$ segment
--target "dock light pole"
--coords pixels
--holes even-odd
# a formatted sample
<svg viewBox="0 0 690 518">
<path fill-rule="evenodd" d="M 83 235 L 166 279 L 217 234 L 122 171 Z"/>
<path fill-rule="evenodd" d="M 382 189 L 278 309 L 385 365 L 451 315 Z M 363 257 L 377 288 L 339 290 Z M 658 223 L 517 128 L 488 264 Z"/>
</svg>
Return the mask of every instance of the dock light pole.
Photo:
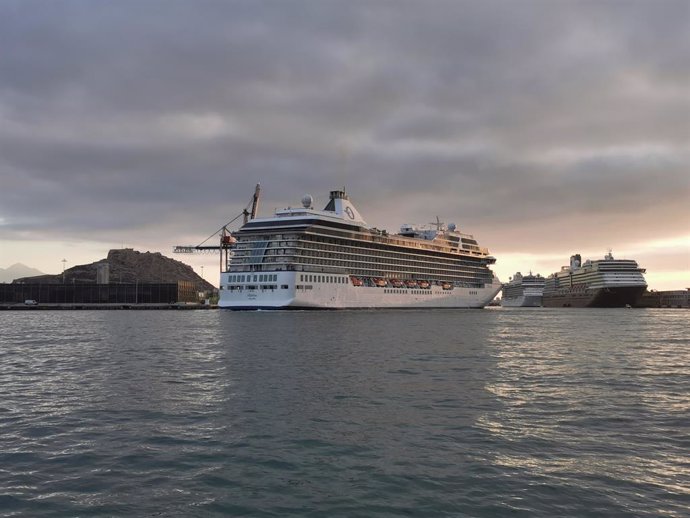
<svg viewBox="0 0 690 518">
<path fill-rule="evenodd" d="M 201 265 L 201 276 L 203 280 L 204 278 L 204 265 Z"/>
<path fill-rule="evenodd" d="M 63 263 L 63 269 L 62 273 L 63 281 L 63 285 L 65 282 L 65 267 L 67 260 L 63 258 L 61 262 Z"/>
</svg>

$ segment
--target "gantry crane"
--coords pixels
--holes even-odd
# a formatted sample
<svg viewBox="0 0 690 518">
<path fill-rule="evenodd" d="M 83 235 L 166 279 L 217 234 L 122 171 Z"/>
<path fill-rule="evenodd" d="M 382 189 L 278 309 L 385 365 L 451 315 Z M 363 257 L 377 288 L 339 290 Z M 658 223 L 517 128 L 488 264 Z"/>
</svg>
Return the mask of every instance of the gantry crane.
<svg viewBox="0 0 690 518">
<path fill-rule="evenodd" d="M 185 254 L 198 253 L 213 253 L 220 252 L 220 270 L 222 271 L 227 268 L 236 241 L 228 227 L 242 216 L 244 225 L 250 220 L 255 218 L 258 210 L 260 194 L 260 184 L 257 184 L 252 199 L 240 214 L 224 225 L 199 244 L 195 246 L 183 245 L 176 245 L 173 249 L 173 253 L 181 253 Z M 204 244 L 216 235 L 220 235 L 220 241 L 219 245 L 206 245 Z"/>
</svg>

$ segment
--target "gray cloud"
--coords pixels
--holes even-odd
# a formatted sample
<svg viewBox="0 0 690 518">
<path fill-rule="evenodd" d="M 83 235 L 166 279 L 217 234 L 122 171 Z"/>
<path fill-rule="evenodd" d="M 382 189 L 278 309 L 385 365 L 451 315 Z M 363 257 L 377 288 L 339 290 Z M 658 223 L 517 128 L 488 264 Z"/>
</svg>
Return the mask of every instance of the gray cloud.
<svg viewBox="0 0 690 518">
<path fill-rule="evenodd" d="M 58 236 L 107 240 L 161 228 L 168 235 L 207 234 L 243 208 L 257 180 L 265 186 L 265 210 L 297 202 L 305 191 L 321 199 L 331 188 L 346 184 L 370 224 L 393 229 L 404 221 L 429 221 L 438 213 L 479 236 L 482 242 L 504 251 L 552 250 L 566 239 L 591 247 L 622 238 L 631 242 L 653 234 L 679 235 L 688 231 L 690 111 L 689 89 L 690 13 L 687 1 L 520 2 L 496 1 L 372 2 L 140 1 L 101 2 L 61 0 L 53 2 L 14 1 L 0 6 L 0 239 Z"/>
</svg>

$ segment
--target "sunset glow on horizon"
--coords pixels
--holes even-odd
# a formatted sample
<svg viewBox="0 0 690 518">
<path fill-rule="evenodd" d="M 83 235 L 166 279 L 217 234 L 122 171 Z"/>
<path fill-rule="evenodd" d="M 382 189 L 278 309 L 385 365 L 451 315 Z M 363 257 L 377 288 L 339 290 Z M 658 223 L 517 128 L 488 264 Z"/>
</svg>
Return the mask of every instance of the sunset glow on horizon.
<svg viewBox="0 0 690 518">
<path fill-rule="evenodd" d="M 635 259 L 645 271 L 649 289 L 666 290 L 690 288 L 690 66 L 690 14 L 687 1 L 513 2 L 437 1 L 432 10 L 424 2 L 228 2 L 195 4 L 157 1 L 104 3 L 26 1 L 0 4 L 0 30 L 6 51 L 0 55 L 0 269 L 19 263 L 53 274 L 67 267 L 94 262 L 123 246 L 162 254 L 185 262 L 217 286 L 218 255 L 172 255 L 174 245 L 197 245 L 243 210 L 258 181 L 264 186 L 259 214 L 269 217 L 276 208 L 297 205 L 305 192 L 314 196 L 316 208 L 324 208 L 330 190 L 344 186 L 369 225 L 396 233 L 402 223 L 454 222 L 497 257 L 493 269 L 504 283 L 518 271 L 549 275 L 567 263 L 572 253 L 596 260 L 611 250 L 615 257 Z"/>
</svg>

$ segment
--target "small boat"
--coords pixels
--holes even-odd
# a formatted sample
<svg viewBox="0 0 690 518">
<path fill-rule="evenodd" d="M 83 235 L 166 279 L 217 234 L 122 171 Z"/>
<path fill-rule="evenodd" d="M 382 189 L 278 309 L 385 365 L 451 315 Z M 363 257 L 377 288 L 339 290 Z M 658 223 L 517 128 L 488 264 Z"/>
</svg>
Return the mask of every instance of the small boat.
<svg viewBox="0 0 690 518">
<path fill-rule="evenodd" d="M 443 282 L 442 285 L 441 284 L 443 290 L 451 290 L 453 286 L 452 285 L 451 283 L 447 282 Z"/>
<path fill-rule="evenodd" d="M 424 280 L 420 280 L 419 282 L 418 280 L 418 285 L 421 289 L 422 288 L 426 289 L 430 287 L 430 283 L 428 281 Z"/>
<path fill-rule="evenodd" d="M 391 279 L 390 282 L 391 285 L 396 288 L 400 288 L 404 287 L 404 282 L 398 279 Z"/>
<path fill-rule="evenodd" d="M 381 278 L 374 278 L 373 281 L 376 287 L 386 287 L 387 283 L 386 280 L 385 280 Z"/>
<path fill-rule="evenodd" d="M 417 282 L 414 280 L 407 280 L 406 282 L 405 280 L 405 285 L 409 288 L 413 288 L 417 287 Z"/>
</svg>

